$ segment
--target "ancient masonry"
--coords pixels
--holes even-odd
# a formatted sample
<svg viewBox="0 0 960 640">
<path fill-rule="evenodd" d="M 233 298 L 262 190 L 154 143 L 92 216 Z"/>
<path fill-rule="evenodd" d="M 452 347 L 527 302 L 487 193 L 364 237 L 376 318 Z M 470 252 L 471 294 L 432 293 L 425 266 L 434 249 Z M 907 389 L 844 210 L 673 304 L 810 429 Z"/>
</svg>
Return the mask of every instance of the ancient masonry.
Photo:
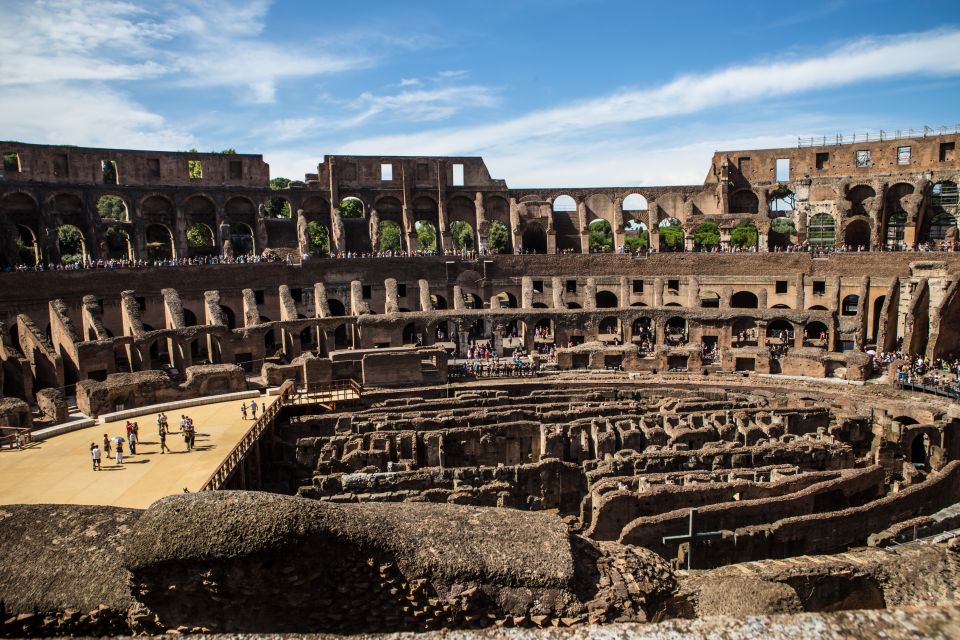
<svg viewBox="0 0 960 640">
<path fill-rule="evenodd" d="M 490 176 L 481 158 L 326 157 L 312 174 L 277 191 L 260 156 L 130 151 L 0 143 L 0 261 L 8 266 L 61 263 L 61 229 L 69 225 L 83 262 L 112 261 L 112 268 L 17 270 L 0 274 L 0 433 L 64 423 L 70 405 L 90 417 L 152 404 L 250 389 L 281 388 L 255 461 L 220 476 L 213 491 L 166 497 L 146 510 L 17 504 L 0 509 L 0 634 L 15 636 L 193 632 L 387 633 L 517 627 L 592 630 L 591 624 L 630 623 L 629 633 L 711 633 L 708 616 L 786 615 L 753 619 L 757 625 L 815 625 L 838 633 L 956 635 L 960 556 L 960 405 L 948 397 L 897 388 L 896 369 L 911 358 L 951 358 L 960 352 L 960 252 L 907 250 L 956 242 L 960 168 L 955 135 L 809 148 L 716 152 L 702 186 L 514 190 Z M 527 352 L 537 371 L 521 377 L 485 377 L 455 361 L 479 344 L 505 356 Z M 399 226 L 402 249 L 417 250 L 417 222 L 434 225 L 440 256 L 374 257 L 385 222 Z M 639 255 L 590 253 L 590 228 L 599 219 L 609 225 L 615 248 L 641 236 L 660 251 Z M 714 221 L 722 248 L 731 248 L 736 229 L 753 227 L 758 241 L 752 252 L 698 252 L 697 228 Z M 128 267 L 119 260 L 167 261 L 248 251 L 277 261 Z M 476 253 L 453 252 L 455 223 L 468 223 Z M 864 252 L 782 251 L 800 242 L 822 249 L 861 246 Z M 869 352 L 900 354 L 879 368 Z M 98 580 L 89 581 L 90 557 L 98 558 Z M 503 253 L 488 251 L 495 231 Z"/>
</svg>

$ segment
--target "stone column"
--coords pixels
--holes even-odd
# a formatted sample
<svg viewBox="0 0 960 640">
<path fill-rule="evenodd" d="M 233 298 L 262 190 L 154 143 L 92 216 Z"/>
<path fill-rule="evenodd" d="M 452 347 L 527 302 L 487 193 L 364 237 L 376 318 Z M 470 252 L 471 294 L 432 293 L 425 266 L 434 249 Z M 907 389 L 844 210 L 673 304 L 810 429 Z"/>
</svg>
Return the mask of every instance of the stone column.
<svg viewBox="0 0 960 640">
<path fill-rule="evenodd" d="M 522 247 L 522 235 L 520 232 L 520 206 L 514 197 L 509 198 L 509 216 L 510 220 L 509 225 L 512 238 L 512 245 L 516 253 Z"/>
<path fill-rule="evenodd" d="M 324 282 L 319 282 L 314 284 L 314 307 L 315 317 L 322 318 L 326 318 L 331 316 L 329 305 Z"/>
<path fill-rule="evenodd" d="M 352 280 L 350 284 L 351 315 L 357 316 L 362 314 L 364 309 L 363 294 L 363 285 L 361 281 L 357 280 Z"/>
<path fill-rule="evenodd" d="M 397 290 L 397 280 L 394 278 L 388 278 L 384 280 L 385 290 L 385 314 L 399 313 L 399 308 Z"/>
<path fill-rule="evenodd" d="M 310 243 L 305 214 L 302 209 L 298 209 L 296 214 L 297 234 L 299 258 L 310 253 Z"/>
<path fill-rule="evenodd" d="M 521 281 L 521 301 L 520 306 L 524 309 L 530 309 L 533 305 L 533 281 L 531 276 L 522 276 Z"/>
<path fill-rule="evenodd" d="M 490 302 L 489 306 L 491 310 L 497 309 L 501 309 L 501 300 L 496 294 L 490 297 Z"/>
<path fill-rule="evenodd" d="M 768 309 L 768 291 L 766 287 L 765 287 L 760 290 L 758 297 L 758 309 Z"/>
<path fill-rule="evenodd" d="M 829 302 L 829 309 L 837 314 L 840 309 L 841 278 L 837 275 L 832 277 L 830 286 L 831 288 L 831 294 Z"/>
<path fill-rule="evenodd" d="M 242 289 L 242 297 L 244 320 L 244 327 L 250 327 L 260 324 L 260 315 L 255 295 L 252 289 Z"/>
<path fill-rule="evenodd" d="M 795 285 L 796 289 L 795 294 L 795 310 L 805 310 L 805 276 L 803 273 L 799 273 L 795 280 Z"/>
<path fill-rule="evenodd" d="M 687 307 L 692 309 L 699 307 L 699 294 L 700 290 L 699 279 L 692 275 L 688 280 L 688 296 Z"/>
<path fill-rule="evenodd" d="M 579 220 L 579 230 L 581 246 L 581 253 L 586 254 L 590 253 L 589 242 L 589 235 L 588 226 L 586 220 L 587 215 L 585 202 L 581 201 L 577 203 L 577 208 Z"/>
<path fill-rule="evenodd" d="M 483 193 L 478 191 L 475 196 L 476 227 L 474 230 L 476 235 L 474 245 L 479 254 L 485 252 L 487 248 L 487 234 L 489 230 L 489 225 L 485 213 L 485 208 L 484 204 Z"/>
<path fill-rule="evenodd" d="M 552 304 L 554 309 L 564 309 L 563 296 L 564 291 L 563 286 L 563 281 L 558 277 L 553 277 L 551 280 L 551 284 Z"/>
<path fill-rule="evenodd" d="M 433 311 L 433 304 L 431 298 L 429 281 L 425 279 L 421 279 L 418 281 L 419 289 L 419 293 L 420 307 L 422 311 Z"/>
<path fill-rule="evenodd" d="M 653 307 L 659 307 L 663 306 L 663 300 L 664 280 L 660 277 L 655 277 L 653 285 Z"/>
<path fill-rule="evenodd" d="M 583 293 L 583 309 L 596 309 L 596 294 L 597 290 L 596 279 L 592 277 L 587 278 Z"/>
<path fill-rule="evenodd" d="M 614 222 L 612 226 L 612 230 L 614 246 L 613 249 L 616 253 L 625 242 L 625 232 L 623 216 L 622 199 L 618 198 L 614 204 Z"/>
<path fill-rule="evenodd" d="M 630 280 L 627 276 L 620 276 L 620 283 L 619 307 L 624 308 L 630 307 L 631 286 Z"/>
<path fill-rule="evenodd" d="M 453 285 L 453 306 L 454 310 L 464 310 L 464 303 L 462 289 L 461 285 Z"/>
</svg>

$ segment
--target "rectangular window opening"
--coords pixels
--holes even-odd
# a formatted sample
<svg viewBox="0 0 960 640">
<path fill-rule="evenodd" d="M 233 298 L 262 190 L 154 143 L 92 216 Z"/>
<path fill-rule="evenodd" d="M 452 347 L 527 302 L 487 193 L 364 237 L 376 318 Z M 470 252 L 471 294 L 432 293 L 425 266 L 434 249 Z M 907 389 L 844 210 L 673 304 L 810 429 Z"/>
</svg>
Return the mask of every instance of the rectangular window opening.
<svg viewBox="0 0 960 640">
<path fill-rule="evenodd" d="M 776 288 L 775 290 L 777 294 L 786 294 L 788 291 L 788 281 L 784 280 L 777 280 L 776 283 Z"/>
<path fill-rule="evenodd" d="M 53 159 L 53 170 L 54 176 L 62 178 L 69 177 L 69 162 L 66 154 L 56 154 Z"/>
<path fill-rule="evenodd" d="M 362 298 L 366 300 L 372 297 L 372 285 L 362 285 Z"/>
<path fill-rule="evenodd" d="M 871 150 L 856 150 L 855 155 L 856 167 L 861 168 L 866 168 L 872 166 L 871 155 Z"/>
<path fill-rule="evenodd" d="M 955 160 L 955 142 L 945 142 L 940 144 L 939 153 L 939 162 L 949 162 Z"/>
<path fill-rule="evenodd" d="M 191 180 L 199 180 L 203 178 L 202 169 L 202 165 L 200 160 L 188 160 L 188 175 Z"/>
<path fill-rule="evenodd" d="M 817 152 L 816 155 L 816 170 L 823 170 L 827 165 L 829 161 L 829 152 Z"/>
<path fill-rule="evenodd" d="M 636 279 L 632 281 L 632 287 L 633 293 L 642 294 L 644 291 L 644 284 L 643 280 L 638 280 Z"/>
<path fill-rule="evenodd" d="M 381 181 L 393 181 L 393 165 L 390 163 L 383 163 L 380 165 L 381 175 Z"/>
<path fill-rule="evenodd" d="M 118 174 L 116 162 L 109 160 L 101 160 L 101 171 L 103 184 L 118 184 Z"/>
<path fill-rule="evenodd" d="M 452 182 L 452 186 L 464 186 L 464 165 L 457 163 L 458 164 L 453 164 L 452 171 L 453 178 Z"/>
<path fill-rule="evenodd" d="M 790 159 L 784 158 L 778 158 L 776 161 L 776 181 L 781 182 L 786 182 L 790 180 Z"/>
<path fill-rule="evenodd" d="M 911 146 L 902 146 L 897 148 L 897 165 L 909 165 L 911 158 Z"/>
<path fill-rule="evenodd" d="M 9 173 L 20 173 L 20 163 L 18 154 L 15 152 L 3 152 L 3 171 Z"/>
<path fill-rule="evenodd" d="M 230 179 L 237 180 L 242 179 L 243 175 L 243 165 L 242 161 L 229 161 L 229 173 Z"/>
<path fill-rule="evenodd" d="M 566 293 L 577 293 L 577 280 L 566 280 Z"/>
<path fill-rule="evenodd" d="M 152 158 L 147 160 L 148 172 L 150 177 L 157 178 L 161 177 L 160 163 L 159 159 Z"/>
<path fill-rule="evenodd" d="M 813 293 L 816 295 L 824 295 L 826 291 L 826 281 L 821 280 L 817 280 L 813 282 Z"/>
<path fill-rule="evenodd" d="M 674 293 L 678 293 L 680 288 L 680 283 L 679 279 L 668 279 L 668 290 Z"/>
<path fill-rule="evenodd" d="M 258 305 L 264 305 L 264 290 L 255 290 L 254 293 L 255 303 Z"/>
<path fill-rule="evenodd" d="M 533 292 L 538 294 L 542 294 L 544 289 L 544 284 L 542 280 L 533 280 L 532 283 L 533 288 Z"/>
<path fill-rule="evenodd" d="M 401 297 L 406 297 L 407 293 L 407 289 L 406 284 L 402 283 L 397 283 L 397 296 L 403 298 Z"/>
</svg>

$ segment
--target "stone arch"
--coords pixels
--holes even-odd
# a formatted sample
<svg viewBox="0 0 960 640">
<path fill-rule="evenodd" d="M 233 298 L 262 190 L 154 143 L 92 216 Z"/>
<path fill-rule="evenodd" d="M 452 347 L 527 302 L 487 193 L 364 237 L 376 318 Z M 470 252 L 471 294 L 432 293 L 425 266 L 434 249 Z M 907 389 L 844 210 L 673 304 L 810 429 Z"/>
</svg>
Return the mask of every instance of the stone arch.
<svg viewBox="0 0 960 640">
<path fill-rule="evenodd" d="M 829 331 L 827 325 L 820 321 L 816 320 L 811 320 L 804 325 L 804 346 L 828 347 L 827 342 L 829 338 Z"/>
<path fill-rule="evenodd" d="M 368 213 L 368 208 L 363 199 L 355 195 L 347 195 L 342 198 L 339 204 L 339 210 L 343 219 L 358 219 L 367 217 Z M 379 211 L 379 205 L 375 203 L 374 207 Z"/>
<path fill-rule="evenodd" d="M 229 225 L 230 238 L 229 239 L 232 250 L 235 256 L 244 255 L 255 255 L 257 252 L 256 240 L 255 235 L 251 226 L 243 222 L 234 222 Z"/>
<path fill-rule="evenodd" d="M 885 224 L 884 243 L 886 249 L 892 251 L 902 251 L 907 248 L 905 240 L 906 232 L 907 216 L 905 212 L 901 211 L 890 211 L 887 215 Z"/>
<path fill-rule="evenodd" d="M 796 194 L 785 186 L 773 191 L 769 194 L 767 204 L 769 213 L 788 213 L 796 210 Z"/>
<path fill-rule="evenodd" d="M 173 233 L 169 227 L 160 223 L 150 223 L 145 230 L 145 242 L 148 260 L 164 260 L 176 258 L 176 253 Z"/>
<path fill-rule="evenodd" d="M 856 248 L 861 247 L 866 250 L 870 248 L 871 227 L 868 221 L 863 218 L 851 220 L 846 224 L 844 231 L 844 244 Z"/>
<path fill-rule="evenodd" d="M 554 198 L 551 204 L 552 211 L 555 213 L 559 212 L 568 213 L 577 211 L 577 205 L 576 201 L 572 196 L 565 194 L 560 194 Z"/>
<path fill-rule="evenodd" d="M 61 224 L 57 229 L 57 240 L 61 263 L 66 263 L 81 262 L 87 259 L 89 255 L 87 240 L 83 231 L 77 225 L 66 223 L 68 224 Z"/>
<path fill-rule="evenodd" d="M 873 200 L 876 196 L 876 191 L 872 186 L 859 184 L 850 188 L 847 194 L 846 198 L 850 203 L 850 215 L 854 216 L 859 215 L 869 215 Z"/>
<path fill-rule="evenodd" d="M 754 309 L 759 308 L 759 302 L 758 297 L 755 293 L 748 291 L 738 291 L 731 296 L 730 304 L 731 308 L 744 309 Z"/>
<path fill-rule="evenodd" d="M 134 243 L 127 229 L 123 225 L 117 224 L 107 226 L 103 234 L 103 240 L 106 246 L 107 254 L 102 257 L 113 259 L 134 259 Z"/>
<path fill-rule="evenodd" d="M 622 208 L 623 212 L 636 212 L 647 211 L 649 207 L 647 199 L 642 194 L 634 192 L 626 196 L 623 201 Z"/>
<path fill-rule="evenodd" d="M 596 218 L 589 223 L 588 227 L 590 244 L 589 249 L 591 253 L 610 253 L 615 250 L 614 243 L 614 234 L 611 225 L 606 219 L 600 218 Z"/>
<path fill-rule="evenodd" d="M 622 337 L 622 327 L 620 319 L 615 316 L 609 316 L 601 319 L 598 325 L 598 337 L 601 335 L 612 335 L 618 338 Z"/>
<path fill-rule="evenodd" d="M 167 196 L 159 194 L 149 194 L 141 200 L 139 209 L 141 218 L 147 223 L 155 222 L 171 226 L 175 224 L 176 214 L 175 208 L 173 203 Z"/>
<path fill-rule="evenodd" d="M 414 227 L 417 237 L 417 245 L 416 250 L 424 252 L 430 252 L 435 251 L 439 248 L 440 240 L 438 231 L 436 226 L 432 221 L 419 219 L 414 222 Z"/>
<path fill-rule="evenodd" d="M 840 314 L 842 316 L 853 316 L 857 315 L 860 296 L 855 294 L 851 294 L 844 297 L 841 303 Z"/>
<path fill-rule="evenodd" d="M 242 196 L 235 196 L 228 199 L 224 205 L 224 213 L 225 219 L 228 223 L 243 222 L 247 224 L 251 224 L 255 221 L 257 209 L 253 201 L 246 197 Z"/>
<path fill-rule="evenodd" d="M 824 213 L 818 213 L 811 217 L 808 223 L 807 232 L 807 240 L 808 244 L 814 247 L 834 247 L 836 240 L 836 223 L 834 219 L 830 214 Z"/>
<path fill-rule="evenodd" d="M 619 305 L 618 297 L 613 293 L 609 291 L 597 291 L 595 298 L 596 308 L 617 308 Z"/>
<path fill-rule="evenodd" d="M 546 232 L 539 222 L 533 221 L 528 221 L 524 226 L 521 249 L 525 253 L 531 253 L 546 254 L 548 245 Z"/>
<path fill-rule="evenodd" d="M 121 222 L 127 222 L 131 221 L 130 208 L 126 198 L 120 195 L 111 193 L 99 196 L 97 200 L 95 209 L 100 219 L 105 221 L 110 220 Z"/>
<path fill-rule="evenodd" d="M 665 338 L 668 344 L 685 344 L 687 341 L 687 323 L 685 318 L 679 316 L 675 316 L 668 319 L 665 324 Z"/>
<path fill-rule="evenodd" d="M 18 238 L 17 242 L 18 246 L 18 259 L 19 263 L 29 266 L 33 266 L 42 263 L 42 253 L 37 233 L 29 225 L 23 224 L 17 224 Z"/>
<path fill-rule="evenodd" d="M 211 226 L 205 222 L 196 221 L 189 225 L 186 230 L 187 247 L 190 255 L 208 255 L 218 253 L 216 245 L 216 234 Z"/>
<path fill-rule="evenodd" d="M 330 232 L 329 227 L 318 220 L 310 220 L 307 224 L 307 233 L 308 249 L 311 257 L 325 257 L 330 253 L 331 249 Z"/>
<path fill-rule="evenodd" d="M 658 228 L 660 239 L 660 251 L 667 251 L 678 252 L 684 250 L 685 234 L 682 224 L 678 218 L 668 217 L 658 221 Z"/>
</svg>

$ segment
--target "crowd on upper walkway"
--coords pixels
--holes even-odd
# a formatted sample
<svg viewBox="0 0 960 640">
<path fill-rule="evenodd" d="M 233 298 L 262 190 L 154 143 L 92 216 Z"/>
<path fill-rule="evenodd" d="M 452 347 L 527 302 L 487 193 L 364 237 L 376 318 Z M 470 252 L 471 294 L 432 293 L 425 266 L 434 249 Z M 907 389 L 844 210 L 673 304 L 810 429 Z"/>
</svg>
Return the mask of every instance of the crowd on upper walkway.
<svg viewBox="0 0 960 640">
<path fill-rule="evenodd" d="M 132 269 L 137 269 L 159 267 L 177 267 L 202 266 L 220 264 L 255 264 L 285 262 L 290 264 L 291 260 L 271 253 L 234 256 L 219 255 L 213 256 L 199 256 L 187 258 L 172 258 L 152 260 L 106 259 L 88 259 L 66 263 L 50 263 L 31 266 L 19 264 L 12 269 L 18 272 L 33 272 L 58 271 Z"/>
</svg>

